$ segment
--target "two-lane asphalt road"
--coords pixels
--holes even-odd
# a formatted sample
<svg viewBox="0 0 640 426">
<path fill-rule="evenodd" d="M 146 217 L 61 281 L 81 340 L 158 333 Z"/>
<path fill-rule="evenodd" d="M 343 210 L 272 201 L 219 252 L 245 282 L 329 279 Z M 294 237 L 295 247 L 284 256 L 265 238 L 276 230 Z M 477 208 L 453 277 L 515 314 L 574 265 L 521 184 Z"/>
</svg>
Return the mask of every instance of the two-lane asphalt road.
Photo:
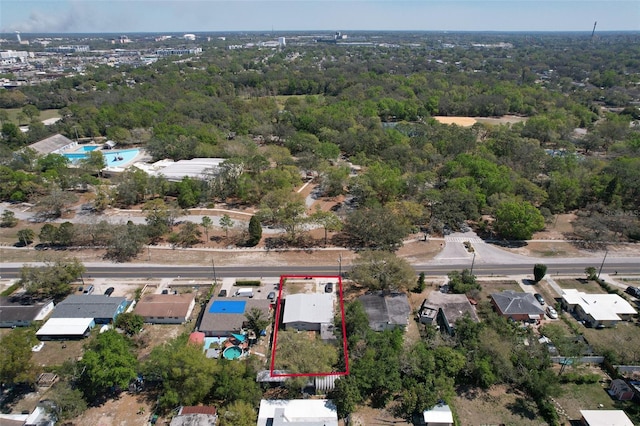
<svg viewBox="0 0 640 426">
<path fill-rule="evenodd" d="M 213 278 L 214 273 L 213 266 L 184 266 L 132 264 L 105 264 L 87 264 L 84 277 L 108 278 Z M 215 273 L 218 278 L 229 277 L 276 277 L 282 275 L 339 275 L 339 265 L 330 265 L 284 266 L 215 266 Z M 472 272 L 479 276 L 522 275 L 532 274 L 534 262 L 528 263 L 502 265 L 498 264 L 475 264 Z M 591 260 L 572 259 L 565 262 L 553 263 L 547 263 L 548 269 L 547 273 L 553 275 L 583 275 L 586 267 L 594 267 L 599 268 L 600 264 Z M 630 262 L 623 262 L 614 261 L 605 263 L 602 273 L 623 275 L 630 274 L 640 274 L 640 261 Z M 423 272 L 430 276 L 439 276 L 444 275 L 453 270 L 469 269 L 471 264 L 449 264 L 445 265 L 413 265 L 417 273 Z M 0 264 L 0 276 L 4 278 L 14 278 L 18 277 L 21 266 Z M 347 272 L 350 268 L 344 265 L 341 272 Z"/>
</svg>

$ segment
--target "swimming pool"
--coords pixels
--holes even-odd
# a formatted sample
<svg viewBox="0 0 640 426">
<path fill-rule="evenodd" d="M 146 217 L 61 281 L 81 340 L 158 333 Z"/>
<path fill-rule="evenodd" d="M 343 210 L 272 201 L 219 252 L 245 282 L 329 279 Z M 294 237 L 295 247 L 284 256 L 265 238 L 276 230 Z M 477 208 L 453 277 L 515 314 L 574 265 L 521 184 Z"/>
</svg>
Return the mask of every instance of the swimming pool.
<svg viewBox="0 0 640 426">
<path fill-rule="evenodd" d="M 90 145 L 86 146 L 81 146 L 80 151 L 87 152 L 93 151 L 99 148 L 99 146 L 97 145 Z"/>
<path fill-rule="evenodd" d="M 129 149 L 113 151 L 102 151 L 105 161 L 105 166 L 110 167 L 121 167 L 129 164 L 138 156 L 140 149 L 135 148 L 133 149 Z M 66 153 L 62 154 L 74 164 L 78 162 L 79 160 L 87 158 L 87 153 L 77 153 Z M 90 148 L 88 145 L 82 148 Z"/>
<path fill-rule="evenodd" d="M 242 354 L 242 350 L 240 347 L 236 346 L 230 346 L 223 351 L 223 357 L 228 360 L 233 360 L 239 358 Z"/>
</svg>

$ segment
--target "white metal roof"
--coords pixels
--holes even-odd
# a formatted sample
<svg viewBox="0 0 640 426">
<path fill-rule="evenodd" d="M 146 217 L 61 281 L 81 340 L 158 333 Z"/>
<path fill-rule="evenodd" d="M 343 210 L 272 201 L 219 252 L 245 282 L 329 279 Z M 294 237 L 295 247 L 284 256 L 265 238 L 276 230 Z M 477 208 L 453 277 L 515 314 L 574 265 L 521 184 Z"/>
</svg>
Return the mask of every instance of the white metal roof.
<svg viewBox="0 0 640 426">
<path fill-rule="evenodd" d="M 585 421 L 588 426 L 633 426 L 633 422 L 628 417 L 622 410 L 580 410 L 580 412 Z"/>
<path fill-rule="evenodd" d="M 195 158 L 188 160 L 180 160 L 176 162 L 169 160 L 161 160 L 153 164 L 139 163 L 135 163 L 134 166 L 143 170 L 148 174 L 157 176 L 161 175 L 170 181 L 180 181 L 184 177 L 188 177 L 196 179 L 202 179 L 209 175 L 217 173 L 221 164 L 227 159 L 219 158 Z"/>
<path fill-rule="evenodd" d="M 424 422 L 428 424 L 433 423 L 454 424 L 453 416 L 449 406 L 445 404 L 435 405 L 432 409 L 423 411 Z"/>
<path fill-rule="evenodd" d="M 329 426 L 338 426 L 337 408 L 331 400 L 323 399 L 300 399 L 298 400 L 261 400 L 258 418 L 257 426 L 266 426 L 268 423 L 268 419 L 273 419 L 273 424 L 319 424 Z"/>
<path fill-rule="evenodd" d="M 93 318 L 51 318 L 37 331 L 36 336 L 50 336 L 55 335 L 60 336 L 65 335 L 81 335 L 90 327 L 94 320 Z"/>
<path fill-rule="evenodd" d="M 571 305 L 579 305 L 583 310 L 597 321 L 614 320 L 620 320 L 619 314 L 636 314 L 636 311 L 626 300 L 615 294 L 594 294 L 581 292 L 576 289 L 565 289 L 563 295 L 564 300 Z"/>
<path fill-rule="evenodd" d="M 331 323 L 333 320 L 333 295 L 326 293 L 313 293 L 311 294 L 298 294 L 288 295 L 285 300 L 283 323 L 301 322 L 314 323 Z"/>
</svg>

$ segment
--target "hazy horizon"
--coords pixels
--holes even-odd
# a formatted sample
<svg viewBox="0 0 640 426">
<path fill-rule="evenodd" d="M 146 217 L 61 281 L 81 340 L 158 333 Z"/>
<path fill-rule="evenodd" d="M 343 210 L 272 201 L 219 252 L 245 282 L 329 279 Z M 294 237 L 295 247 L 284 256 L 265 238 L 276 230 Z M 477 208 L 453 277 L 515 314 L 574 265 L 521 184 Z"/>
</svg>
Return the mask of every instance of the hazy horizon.
<svg viewBox="0 0 640 426">
<path fill-rule="evenodd" d="M 41 34 L 114 33 L 247 32 L 334 31 L 435 31 L 484 32 L 590 32 L 596 20 L 599 32 L 640 31 L 640 0 L 550 0 L 536 1 L 526 0 L 468 1 L 426 0 L 312 0 L 308 1 L 234 0 L 133 0 L 3 0 L 0 4 L 0 32 L 7 33 L 16 31 Z"/>
</svg>

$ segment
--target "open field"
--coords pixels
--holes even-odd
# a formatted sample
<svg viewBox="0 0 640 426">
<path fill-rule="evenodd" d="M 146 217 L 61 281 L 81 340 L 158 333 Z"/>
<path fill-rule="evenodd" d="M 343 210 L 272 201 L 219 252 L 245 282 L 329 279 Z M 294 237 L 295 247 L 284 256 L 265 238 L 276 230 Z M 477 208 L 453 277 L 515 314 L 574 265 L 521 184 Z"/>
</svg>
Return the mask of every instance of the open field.
<svg viewBox="0 0 640 426">
<path fill-rule="evenodd" d="M 594 410 L 601 409 L 608 410 L 615 409 L 614 400 L 610 397 L 606 391 L 608 384 L 608 380 L 602 380 L 606 383 L 583 384 L 579 385 L 573 383 L 561 384 L 561 395 L 553 399 L 561 421 L 572 420 L 580 419 L 580 410 Z M 590 373 L 598 373 L 602 375 L 603 379 L 608 379 L 607 375 L 597 368 L 581 366 L 577 370 L 584 370 L 585 374 Z"/>
<path fill-rule="evenodd" d="M 610 351 L 617 355 L 621 364 L 639 365 L 640 359 L 640 329 L 635 322 L 619 322 L 615 328 L 610 328 L 598 329 L 583 327 L 583 334 L 586 339 L 598 355 L 606 351 Z"/>
<path fill-rule="evenodd" d="M 596 281 L 583 280 L 573 279 L 558 279 L 556 281 L 559 286 L 564 289 L 576 289 L 580 291 L 585 293 L 596 294 L 606 294 L 606 290 L 605 292 Z"/>
<path fill-rule="evenodd" d="M 12 108 L 8 109 L 2 109 L 8 113 L 9 119 L 12 122 L 17 125 L 28 124 L 28 122 L 20 123 L 18 121 L 18 114 L 22 113 L 22 108 Z M 38 116 L 38 120 L 41 121 L 52 118 L 59 118 L 60 115 L 57 109 L 49 109 L 40 111 L 40 115 Z"/>
</svg>

